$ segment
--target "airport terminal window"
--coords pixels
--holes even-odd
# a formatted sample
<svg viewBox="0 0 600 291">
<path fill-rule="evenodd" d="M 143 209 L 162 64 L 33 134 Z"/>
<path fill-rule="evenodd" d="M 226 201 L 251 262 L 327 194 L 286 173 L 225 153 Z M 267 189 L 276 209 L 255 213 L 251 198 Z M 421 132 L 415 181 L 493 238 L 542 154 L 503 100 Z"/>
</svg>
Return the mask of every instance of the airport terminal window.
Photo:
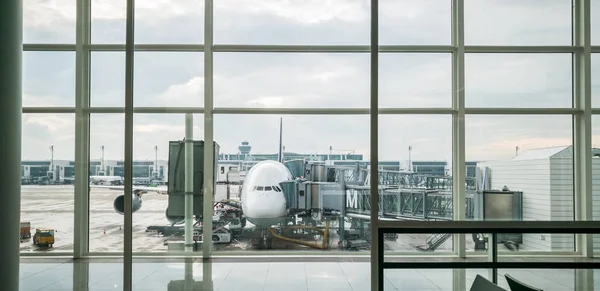
<svg viewBox="0 0 600 291">
<path fill-rule="evenodd" d="M 380 107 L 414 107 L 418 108 L 433 107 L 451 107 L 452 101 L 452 55 L 449 53 L 394 53 L 380 55 L 379 76 L 379 97 Z M 431 86 L 424 86 L 421 84 L 436 84 Z"/>
<path fill-rule="evenodd" d="M 572 57 L 571 53 L 559 54 L 489 54 L 467 53 L 465 57 L 465 102 L 467 107 L 495 107 L 546 108 L 559 108 L 572 107 Z"/>
<path fill-rule="evenodd" d="M 450 1 L 426 0 L 379 0 L 379 40 L 380 44 L 389 45 L 449 45 L 451 42 L 451 20 L 452 10 Z M 413 30 L 414 26 L 421 28 L 418 32 Z"/>
<path fill-rule="evenodd" d="M 76 3 L 71 1 L 62 1 L 58 3 L 53 3 L 57 1 L 24 1 L 23 12 L 23 43 L 54 44 L 75 44 L 76 40 Z"/>
<path fill-rule="evenodd" d="M 21 224 L 20 239 L 21 243 L 20 252 L 25 253 L 68 253 L 73 251 L 74 227 L 74 210 L 73 206 L 74 190 L 72 186 L 73 178 L 69 173 L 66 166 L 74 159 L 75 153 L 73 135 L 75 131 L 74 122 L 75 118 L 74 114 L 24 114 L 22 121 L 23 138 L 22 143 L 22 158 L 26 166 L 22 167 L 21 206 Z"/>
<path fill-rule="evenodd" d="M 28 51 L 23 53 L 23 106 L 36 107 L 46 107 L 75 106 L 75 52 L 49 51 Z"/>
<path fill-rule="evenodd" d="M 134 106 L 171 107 L 190 106 L 199 107 L 203 105 L 204 72 L 203 67 L 204 60 L 203 53 L 191 52 L 135 52 L 134 87 Z"/>
<path fill-rule="evenodd" d="M 520 116 L 512 115 L 497 116 L 475 115 L 466 117 L 466 153 L 468 161 L 477 161 L 475 186 L 468 192 L 467 199 L 475 200 L 484 198 L 483 212 L 474 211 L 472 219 L 481 220 L 564 221 L 574 219 L 574 211 L 573 148 L 572 117 L 568 115 L 560 116 Z M 501 250 L 506 252 L 511 250 L 547 252 L 552 251 L 574 251 L 574 236 L 570 234 L 523 234 L 510 240 L 515 247 Z M 509 200 L 513 210 L 500 209 L 500 205 Z M 547 127 L 551 121 L 552 128 Z"/>
<path fill-rule="evenodd" d="M 307 2 L 299 3 L 283 1 L 270 2 L 264 1 L 257 5 L 250 2 L 231 0 L 214 1 L 214 44 L 289 45 L 365 45 L 369 43 L 369 6 L 362 0 L 352 0 L 341 2 Z"/>
<path fill-rule="evenodd" d="M 546 3 L 464 0 L 464 24 L 451 16 L 461 12 L 448 2 L 433 0 L 379 0 L 379 73 L 376 80 L 378 104 L 378 165 L 371 165 L 370 103 L 371 85 L 369 41 L 370 5 L 362 0 L 334 1 L 323 6 L 307 3 L 264 1 L 252 6 L 236 0 L 212 1 L 214 18 L 207 22 L 215 43 L 204 43 L 204 0 L 135 5 L 135 35 L 133 143 L 133 254 L 160 252 L 179 254 L 184 248 L 184 211 L 173 202 L 186 190 L 172 175 L 184 176 L 184 163 L 175 165 L 177 147 L 170 148 L 186 136 L 185 114 L 193 114 L 193 139 L 198 142 L 212 137 L 219 147 L 215 150 L 214 181 L 205 181 L 203 151 L 194 151 L 194 199 L 194 233 L 201 234 L 204 202 L 214 203 L 214 255 L 235 251 L 247 256 L 264 254 L 256 250 L 270 248 L 285 254 L 355 254 L 366 257 L 374 249 L 369 231 L 378 224 L 370 221 L 370 171 L 377 167 L 381 218 L 397 220 L 494 220 L 474 202 L 480 194 L 491 198 L 508 193 L 522 202 L 510 219 L 559 221 L 574 220 L 578 201 L 574 173 L 582 161 L 573 154 L 573 146 L 590 138 L 589 132 L 572 130 L 592 111 L 572 106 L 584 96 L 576 88 L 591 78 L 593 108 L 598 106 L 598 55 L 592 54 L 592 78 L 571 73 L 574 60 L 589 50 L 571 47 L 571 6 L 583 1 L 553 0 Z M 26 1 L 24 9 L 23 124 L 22 227 L 54 236 L 52 247 L 41 252 L 30 241 L 21 243 L 22 253 L 71 252 L 74 239 L 74 179 L 81 166 L 89 164 L 89 213 L 81 214 L 90 218 L 87 256 L 124 251 L 123 199 L 125 128 L 125 4 L 116 4 L 93 0 L 81 0 L 91 3 L 91 21 L 83 28 L 90 29 L 91 43 L 75 43 L 75 23 L 87 17 L 71 3 L 54 6 Z M 486 250 L 484 234 L 468 234 L 463 242 L 450 234 L 388 235 L 384 239 L 385 255 L 401 256 L 409 253 L 417 258 L 457 255 L 463 245 L 472 257 Z M 265 195 L 242 197 L 247 191 L 271 191 L 272 204 L 298 215 L 294 223 L 312 227 L 294 231 L 287 239 L 266 235 L 252 227 L 272 227 L 272 217 L 244 216 L 244 206 L 266 204 L 246 200 Z M 524 234 L 501 246 L 500 254 L 573 253 L 576 241 L 573 236 Z M 279 172 L 293 180 L 261 180 L 263 185 L 248 189 L 250 169 L 278 160 L 286 162 Z M 89 162 L 85 153 L 75 156 L 75 147 L 88 143 Z M 204 195 L 207 183 L 215 182 L 214 195 Z M 464 29 L 465 52 L 456 48 Z M 592 26 L 598 13 L 593 0 Z M 466 201 L 464 207 L 452 206 L 458 199 Z M 327 226 L 330 231 L 325 242 L 320 241 Z M 591 136 L 594 149 L 597 135 L 594 126 Z M 302 244 L 288 238 L 309 238 Z M 80 76 L 76 68 L 89 69 Z M 39 203 L 49 206 L 39 212 Z"/>
<path fill-rule="evenodd" d="M 490 45 L 507 46 L 530 45 L 534 46 L 553 45 L 572 45 L 572 0 L 552 0 L 540 2 L 534 1 L 521 2 L 517 4 L 511 1 L 493 0 L 465 0 L 464 5 L 464 29 L 466 45 Z M 539 17 L 531 17 L 532 13 L 539 13 Z"/>
<path fill-rule="evenodd" d="M 90 102 L 91 106 L 106 106 L 123 107 L 125 104 L 125 52 L 92 52 L 90 59 Z"/>
<path fill-rule="evenodd" d="M 321 108 L 368 107 L 369 85 L 368 79 L 369 63 L 368 54 L 350 53 L 219 53 L 214 53 L 214 104 L 218 107 L 291 108 L 300 107 Z"/>
</svg>

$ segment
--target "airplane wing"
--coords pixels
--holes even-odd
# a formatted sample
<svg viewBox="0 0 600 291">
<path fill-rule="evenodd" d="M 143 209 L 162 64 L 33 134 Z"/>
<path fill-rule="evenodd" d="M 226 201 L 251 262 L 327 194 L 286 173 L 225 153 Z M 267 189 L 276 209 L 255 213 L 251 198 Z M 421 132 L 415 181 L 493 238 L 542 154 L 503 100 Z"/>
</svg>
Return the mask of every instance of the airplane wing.
<svg viewBox="0 0 600 291">
<path fill-rule="evenodd" d="M 148 186 L 144 187 L 137 186 L 133 186 L 132 189 L 134 191 L 139 190 L 137 191 L 150 192 L 154 192 L 160 194 L 166 195 L 168 190 L 169 189 L 165 186 L 161 186 L 151 187 Z M 90 185 L 90 188 L 103 188 L 111 190 L 117 190 L 124 191 L 124 186 L 112 186 L 94 185 Z"/>
</svg>

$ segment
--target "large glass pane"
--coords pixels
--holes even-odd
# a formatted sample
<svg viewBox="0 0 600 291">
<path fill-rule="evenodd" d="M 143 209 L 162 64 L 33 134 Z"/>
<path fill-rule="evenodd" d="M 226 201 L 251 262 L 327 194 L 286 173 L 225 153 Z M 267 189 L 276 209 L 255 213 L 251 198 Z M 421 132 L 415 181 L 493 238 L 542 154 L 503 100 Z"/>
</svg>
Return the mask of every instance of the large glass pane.
<svg viewBox="0 0 600 291">
<path fill-rule="evenodd" d="M 179 192 L 170 189 L 182 189 L 181 180 L 168 177 L 184 177 L 185 173 L 184 164 L 189 160 L 185 156 L 185 114 L 134 114 L 134 140 L 133 187 L 134 191 L 144 191 L 135 198 L 139 203 L 135 210 L 133 217 L 133 252 L 183 251 L 184 233 L 184 196 Z M 203 115 L 193 115 L 193 141 L 203 141 Z M 196 183 L 202 178 L 203 166 L 202 151 L 194 151 L 194 176 Z M 199 194 L 193 197 L 194 204 L 201 206 L 203 196 Z M 196 207 L 194 214 L 202 215 L 202 207 Z M 202 227 L 196 224 L 196 229 Z M 196 187 L 200 184 L 195 183 Z M 170 186 L 166 185 L 171 182 Z"/>
<path fill-rule="evenodd" d="M 23 43 L 67 43 L 71 44 L 75 43 L 76 27 L 76 1 L 68 0 L 43 1 L 35 0 L 26 0 L 21 2 L 23 3 Z"/>
<path fill-rule="evenodd" d="M 592 106 L 594 108 L 600 108 L 600 55 L 596 53 L 593 54 L 591 54 L 591 82 Z M 600 30 L 598 33 L 600 34 Z"/>
<path fill-rule="evenodd" d="M 115 0 L 111 1 L 101 0 L 91 0 L 90 15 L 91 13 L 91 43 L 116 43 L 121 44 L 125 43 L 126 33 L 126 7 L 127 1 Z M 137 2 L 136 7 L 143 3 L 145 2 Z"/>
<path fill-rule="evenodd" d="M 419 108 L 436 107 L 451 107 L 452 95 L 452 63 L 451 54 L 423 54 L 381 54 L 379 65 L 379 101 L 380 107 L 415 107 Z"/>
<path fill-rule="evenodd" d="M 592 0 L 590 1 L 591 11 L 591 44 L 594 45 L 598 45 L 600 42 L 600 1 L 596 0 Z"/>
<path fill-rule="evenodd" d="M 379 180 L 380 190 L 379 207 L 383 215 L 380 219 L 401 221 L 412 220 L 430 221 L 435 220 L 453 220 L 452 189 L 452 115 L 381 115 L 379 119 Z M 388 252 L 451 251 L 453 243 L 452 234 L 390 234 L 385 236 L 384 249 Z M 368 201 L 369 189 L 363 192 L 356 190 L 359 201 L 363 193 Z M 347 212 L 365 211 L 358 204 L 357 210 L 348 207 Z"/>
<path fill-rule="evenodd" d="M 91 57 L 90 92 L 91 98 L 90 102 L 91 106 L 121 107 L 125 107 L 125 54 L 122 52 L 92 52 Z"/>
<path fill-rule="evenodd" d="M 21 205 L 21 213 L 20 248 L 21 252 L 73 252 L 74 228 L 73 224 L 74 206 L 74 144 L 74 114 L 24 114 L 22 120 Z"/>
<path fill-rule="evenodd" d="M 473 163 L 475 180 L 467 192 L 467 199 L 474 201 L 471 207 L 473 215 L 470 219 L 482 220 L 553 221 L 570 221 L 574 220 L 573 203 L 574 199 L 573 180 L 572 116 L 568 115 L 537 115 L 533 116 L 513 115 L 468 115 L 465 122 L 466 130 L 466 160 Z M 553 234 L 521 234 L 499 235 L 499 252 L 530 251 L 574 251 L 574 236 L 570 234 Z M 471 240 L 471 235 L 467 235 L 467 242 L 481 242 L 473 247 L 467 246 L 468 250 L 483 250 L 492 239 L 486 234 L 474 234 Z"/>
<path fill-rule="evenodd" d="M 306 251 L 326 254 L 328 250 L 353 250 L 367 252 L 370 247 L 369 221 L 359 215 L 354 218 L 339 215 L 347 203 L 341 181 L 358 186 L 365 185 L 365 174 L 369 165 L 368 116 L 318 116 L 286 115 L 282 117 L 283 128 L 281 154 L 284 165 L 278 162 L 280 150 L 280 116 L 268 115 L 215 115 L 214 139 L 220 146 L 217 172 L 216 209 L 218 218 L 214 225 L 228 225 L 232 238 L 231 242 L 214 244 L 216 252 L 251 251 L 264 248 L 277 251 Z"/>
<path fill-rule="evenodd" d="M 136 52 L 135 57 L 134 84 L 134 106 L 148 106 L 159 107 L 166 106 L 173 107 L 196 106 L 194 107 L 202 106 L 204 102 L 204 83 L 203 54 L 192 52 Z"/>
<path fill-rule="evenodd" d="M 429 0 L 383 0 L 379 2 L 379 43 L 383 45 L 449 45 L 451 41 L 451 1 Z"/>
<path fill-rule="evenodd" d="M 593 115 L 592 118 L 592 186 L 592 220 L 600 220 L 600 115 Z M 600 251 L 600 235 L 594 235 L 594 250 L 596 253 Z"/>
<path fill-rule="evenodd" d="M 369 107 L 369 54 L 331 54 L 261 53 L 216 53 L 214 57 L 214 83 L 215 107 L 274 107 L 278 108 L 311 107 Z"/>
<path fill-rule="evenodd" d="M 467 107 L 500 107 L 523 108 L 559 108 L 572 107 L 572 54 L 492 54 L 474 53 L 465 55 L 465 101 Z"/>
<path fill-rule="evenodd" d="M 162 44 L 166 43 L 171 44 L 202 44 L 204 40 L 204 0 L 179 0 L 177 1 L 137 1 L 135 7 L 135 43 L 141 43 Z"/>
<path fill-rule="evenodd" d="M 572 0 L 566 0 L 526 1 L 512 0 L 466 0 L 464 4 L 465 44 L 470 45 L 571 45 L 572 41 L 571 34 L 571 28 Z"/>
<path fill-rule="evenodd" d="M 359 0 L 311 1 L 290 1 L 268 0 L 257 1 L 233 0 L 214 1 L 214 39 L 216 44 L 263 44 L 267 45 L 278 44 L 284 45 L 293 44 L 369 44 L 370 6 L 367 1 Z"/>
<path fill-rule="evenodd" d="M 89 252 L 123 252 L 124 223 L 123 216 L 123 191 L 115 191 L 106 186 L 122 186 L 124 179 L 124 123 L 125 119 L 123 114 L 90 114 L 90 150 L 89 173 L 90 177 L 89 216 Z"/>
<path fill-rule="evenodd" d="M 23 106 L 29 107 L 75 106 L 75 52 L 55 52 L 37 51 L 35 52 L 23 52 Z"/>
<path fill-rule="evenodd" d="M 507 290 L 511 289 L 508 284 L 507 275 L 514 280 L 516 280 L 533 288 L 540 288 L 540 290 L 595 290 L 593 289 L 589 289 L 578 286 L 576 273 L 585 270 L 565 269 L 498 269 L 498 275 L 497 279 L 498 285 Z M 589 270 L 593 277 L 594 270 Z"/>
</svg>

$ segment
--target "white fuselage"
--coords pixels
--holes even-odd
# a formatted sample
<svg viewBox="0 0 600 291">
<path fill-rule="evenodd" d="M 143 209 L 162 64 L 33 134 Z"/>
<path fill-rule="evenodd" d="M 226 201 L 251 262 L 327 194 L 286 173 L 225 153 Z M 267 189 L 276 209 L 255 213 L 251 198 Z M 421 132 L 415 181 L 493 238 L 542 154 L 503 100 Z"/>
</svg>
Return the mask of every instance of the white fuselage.
<svg viewBox="0 0 600 291">
<path fill-rule="evenodd" d="M 115 183 L 116 182 L 122 182 L 123 178 L 119 176 L 90 176 L 90 182 L 97 185 L 111 185 Z"/>
<path fill-rule="evenodd" d="M 292 175 L 286 166 L 281 163 L 274 161 L 261 161 L 252 167 L 248 172 L 243 183 L 241 194 L 242 210 L 244 215 L 248 221 L 258 227 L 268 227 L 285 221 L 287 217 L 286 199 L 279 183 L 288 180 L 292 180 Z"/>
</svg>

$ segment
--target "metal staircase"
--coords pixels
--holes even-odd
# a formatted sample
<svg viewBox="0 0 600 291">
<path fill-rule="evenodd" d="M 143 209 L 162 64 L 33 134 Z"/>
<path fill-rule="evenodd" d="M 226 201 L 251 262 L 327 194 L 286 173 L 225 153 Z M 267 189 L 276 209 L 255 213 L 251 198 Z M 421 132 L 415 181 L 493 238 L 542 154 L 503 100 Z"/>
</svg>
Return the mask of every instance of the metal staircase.
<svg viewBox="0 0 600 291">
<path fill-rule="evenodd" d="M 434 251 L 441 245 L 451 237 L 453 235 L 450 233 L 437 233 L 429 236 L 426 240 L 426 246 L 422 246 L 416 247 L 420 250 L 425 251 Z"/>
</svg>

